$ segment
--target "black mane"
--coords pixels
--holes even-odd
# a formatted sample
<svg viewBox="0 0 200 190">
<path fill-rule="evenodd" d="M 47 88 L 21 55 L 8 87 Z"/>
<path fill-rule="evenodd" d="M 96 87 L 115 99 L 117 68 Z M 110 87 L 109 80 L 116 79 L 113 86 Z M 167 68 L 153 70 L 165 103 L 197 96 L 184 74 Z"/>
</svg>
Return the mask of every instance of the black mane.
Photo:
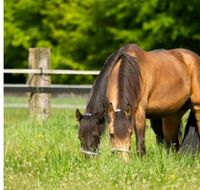
<svg viewBox="0 0 200 190">
<path fill-rule="evenodd" d="M 86 107 L 86 111 L 84 112 L 95 114 L 93 113 L 98 113 L 103 111 L 107 106 L 108 105 L 108 101 L 106 95 L 106 93 L 108 81 L 109 76 L 113 68 L 120 58 L 122 59 L 122 63 L 123 63 L 120 70 L 120 82 L 124 83 L 124 85 L 127 81 L 129 85 L 130 84 L 131 88 L 134 89 L 132 87 L 136 88 L 137 96 L 136 94 L 132 97 L 137 97 L 139 93 L 139 89 L 137 89 L 139 86 L 139 80 L 137 77 L 139 73 L 139 71 L 137 67 L 137 65 L 134 58 L 125 53 L 133 48 L 138 47 L 135 45 L 128 45 L 119 49 L 108 57 L 104 64 L 104 65 L 100 73 L 96 79 L 92 87 Z M 119 95 L 121 96 L 126 96 L 122 94 L 128 94 L 129 93 L 133 95 L 133 90 L 129 89 L 123 89 L 123 93 Z M 125 99 L 124 105 L 127 102 L 131 102 L 129 97 L 124 97 L 121 99 Z M 128 72 L 128 77 L 124 77 L 126 76 Z M 119 85 L 121 86 L 120 89 L 123 85 Z"/>
<path fill-rule="evenodd" d="M 96 79 L 94 83 L 90 92 L 89 98 L 86 107 L 86 112 L 91 113 L 97 113 L 101 112 L 106 108 L 108 104 L 106 94 L 108 79 L 108 78 L 113 67 L 116 63 L 122 52 L 123 48 L 121 48 L 109 56 L 105 62 L 103 67 L 100 73 Z"/>
<path fill-rule="evenodd" d="M 86 112 L 91 113 L 97 113 L 102 112 L 107 105 L 106 91 L 108 78 L 110 71 L 114 62 L 115 55 L 118 53 L 116 52 L 109 56 L 105 62 L 103 67 L 100 73 L 96 79 L 93 85 L 91 90 L 86 108 Z"/>
<path fill-rule="evenodd" d="M 128 129 L 127 126 L 128 126 L 127 122 L 130 122 L 126 119 L 125 115 L 125 111 L 127 105 L 130 105 L 133 112 L 135 111 L 139 101 L 141 92 L 141 74 L 139 66 L 136 57 L 139 58 L 141 53 L 142 53 L 138 47 L 134 45 L 130 45 L 126 50 L 126 51 L 121 54 L 120 59 L 121 61 L 119 69 L 118 80 L 118 96 L 119 98 L 118 103 L 118 107 L 123 111 L 115 113 L 115 118 L 116 120 L 114 125 L 114 129 L 116 136 L 124 138 L 127 133 Z M 130 56 L 131 52 L 134 52 L 134 56 L 136 56 L 137 57 Z"/>
<path fill-rule="evenodd" d="M 119 105 L 120 109 L 125 110 L 125 109 L 128 104 L 131 105 L 132 109 L 135 109 L 139 100 L 140 92 L 141 91 L 140 87 L 140 83 L 141 77 L 139 65 L 137 63 L 136 58 L 135 58 L 131 56 L 126 53 L 124 53 L 121 57 L 121 62 L 119 70 L 118 86 L 119 90 L 118 89 L 119 95 Z"/>
</svg>

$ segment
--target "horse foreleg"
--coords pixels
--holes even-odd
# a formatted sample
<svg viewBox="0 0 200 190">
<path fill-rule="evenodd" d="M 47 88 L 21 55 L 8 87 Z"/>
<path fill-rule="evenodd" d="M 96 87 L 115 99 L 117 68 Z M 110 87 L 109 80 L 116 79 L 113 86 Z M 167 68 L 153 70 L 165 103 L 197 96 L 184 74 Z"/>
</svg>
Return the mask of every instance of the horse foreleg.
<svg viewBox="0 0 200 190">
<path fill-rule="evenodd" d="M 144 109 L 139 106 L 138 107 L 138 108 L 135 115 L 135 126 L 134 130 L 135 128 L 136 140 L 136 145 L 137 153 L 141 156 L 142 156 L 146 154 L 145 141 L 145 114 Z"/>
</svg>

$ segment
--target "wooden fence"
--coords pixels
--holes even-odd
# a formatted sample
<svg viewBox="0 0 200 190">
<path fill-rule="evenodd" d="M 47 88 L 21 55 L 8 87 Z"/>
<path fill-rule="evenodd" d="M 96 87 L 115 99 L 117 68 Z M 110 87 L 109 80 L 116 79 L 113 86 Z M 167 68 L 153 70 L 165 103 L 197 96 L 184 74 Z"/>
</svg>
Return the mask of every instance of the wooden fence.
<svg viewBox="0 0 200 190">
<path fill-rule="evenodd" d="M 91 71 L 69 70 L 50 70 L 50 48 L 29 48 L 29 69 L 4 69 L 4 74 L 28 74 L 28 79 L 26 84 L 4 84 L 4 92 L 17 93 L 28 92 L 29 112 L 31 117 L 34 117 L 38 119 L 47 119 L 51 112 L 50 95 L 52 93 L 88 93 L 92 85 L 57 85 L 51 84 L 51 75 L 59 74 L 76 75 L 98 75 L 100 71 Z"/>
</svg>

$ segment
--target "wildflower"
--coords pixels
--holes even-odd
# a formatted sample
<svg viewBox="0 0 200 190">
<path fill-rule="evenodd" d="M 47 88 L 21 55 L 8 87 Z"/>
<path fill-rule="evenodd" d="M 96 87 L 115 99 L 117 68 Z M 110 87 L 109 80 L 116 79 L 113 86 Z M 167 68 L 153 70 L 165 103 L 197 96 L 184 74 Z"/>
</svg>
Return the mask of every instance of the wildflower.
<svg viewBox="0 0 200 190">
<path fill-rule="evenodd" d="M 37 137 L 37 139 L 43 139 L 44 137 L 42 133 L 39 133 Z"/>
</svg>

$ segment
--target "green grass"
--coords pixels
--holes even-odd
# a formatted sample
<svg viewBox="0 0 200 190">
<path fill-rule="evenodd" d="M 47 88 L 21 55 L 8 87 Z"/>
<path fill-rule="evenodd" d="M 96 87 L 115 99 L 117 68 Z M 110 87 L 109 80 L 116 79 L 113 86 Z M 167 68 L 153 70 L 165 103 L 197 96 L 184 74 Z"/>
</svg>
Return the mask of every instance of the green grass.
<svg viewBox="0 0 200 190">
<path fill-rule="evenodd" d="M 64 95 L 66 96 L 59 95 L 61 96 L 51 96 L 51 103 L 54 104 L 70 104 L 76 106 L 85 105 L 87 97 L 86 95 L 82 96 L 72 95 L 74 94 L 69 94 L 68 96 Z M 7 104 L 14 104 L 12 103 L 19 104 L 27 104 L 28 102 L 28 95 L 20 96 L 14 96 L 8 95 L 4 97 L 4 103 Z"/>
<path fill-rule="evenodd" d="M 81 189 L 90 190 L 98 190 L 109 189 L 113 190 L 134 189 L 156 189 L 170 189 L 193 190 L 200 189 L 200 156 L 182 155 L 171 152 L 167 153 L 165 149 L 156 145 L 154 134 L 150 128 L 147 129 L 146 136 L 147 155 L 142 159 L 138 158 L 135 153 L 135 137 L 133 136 L 131 159 L 126 163 L 121 158 L 111 154 L 107 132 L 103 135 L 101 146 L 101 153 L 99 157 L 87 159 L 79 152 L 80 147 L 77 135 L 78 131 L 77 124 L 75 117 L 75 110 L 53 109 L 51 118 L 47 121 L 42 123 L 29 119 L 27 109 L 12 109 L 6 108 L 4 112 L 4 183 L 5 189 L 19 190 L 39 189 L 43 189 L 47 190 L 58 189 L 77 190 Z"/>
</svg>

